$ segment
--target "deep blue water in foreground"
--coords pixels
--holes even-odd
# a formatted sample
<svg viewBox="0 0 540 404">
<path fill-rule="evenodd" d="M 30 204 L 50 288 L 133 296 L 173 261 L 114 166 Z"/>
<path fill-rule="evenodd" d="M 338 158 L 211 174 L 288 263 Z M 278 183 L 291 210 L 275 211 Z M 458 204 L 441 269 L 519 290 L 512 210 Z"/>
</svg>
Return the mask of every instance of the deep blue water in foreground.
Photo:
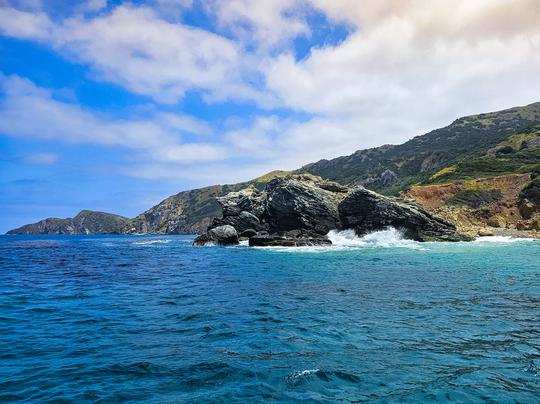
<svg viewBox="0 0 540 404">
<path fill-rule="evenodd" d="M 344 402 L 463 401 L 538 402 L 540 393 L 540 241 L 421 244 L 376 238 L 348 248 L 312 249 L 191 248 L 189 236 L 1 236 L 0 245 L 0 401 L 28 401 L 123 402 L 127 401 L 174 402 L 340 401 Z"/>
</svg>

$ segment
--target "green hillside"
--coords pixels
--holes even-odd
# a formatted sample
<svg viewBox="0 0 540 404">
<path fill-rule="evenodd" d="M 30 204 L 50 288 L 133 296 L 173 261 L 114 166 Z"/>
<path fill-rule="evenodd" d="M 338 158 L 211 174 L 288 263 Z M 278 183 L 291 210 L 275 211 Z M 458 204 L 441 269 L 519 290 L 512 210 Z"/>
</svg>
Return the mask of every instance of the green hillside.
<svg viewBox="0 0 540 404">
<path fill-rule="evenodd" d="M 351 155 L 328 160 L 323 160 L 304 166 L 298 171 L 307 172 L 343 183 L 360 184 L 377 191 L 388 194 L 396 194 L 413 184 L 420 183 L 428 183 L 434 181 L 433 175 L 446 167 L 455 167 L 435 178 L 440 182 L 456 179 L 498 175 L 502 173 L 525 172 L 533 170 L 540 160 L 537 140 L 540 127 L 540 102 L 523 107 L 517 107 L 497 112 L 475 115 L 458 119 L 448 126 L 414 138 L 402 145 L 387 145 L 376 148 L 358 151 Z M 498 146 L 503 150 L 499 152 L 491 150 Z"/>
</svg>

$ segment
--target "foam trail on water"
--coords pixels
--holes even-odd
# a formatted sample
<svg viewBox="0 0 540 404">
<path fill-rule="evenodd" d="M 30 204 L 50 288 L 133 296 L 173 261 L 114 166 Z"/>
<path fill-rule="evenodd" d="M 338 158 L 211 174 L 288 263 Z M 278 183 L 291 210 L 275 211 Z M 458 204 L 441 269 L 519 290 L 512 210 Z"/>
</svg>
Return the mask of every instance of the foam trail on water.
<svg viewBox="0 0 540 404">
<path fill-rule="evenodd" d="M 171 239 L 158 239 L 154 240 L 145 240 L 134 242 L 132 243 L 135 245 L 143 245 L 162 244 L 166 244 L 172 241 Z"/>
<path fill-rule="evenodd" d="M 534 241 L 534 239 L 532 238 L 519 238 L 507 236 L 488 236 L 484 237 L 479 237 L 477 238 L 472 242 L 477 243 L 511 243 L 527 241 Z"/>
</svg>

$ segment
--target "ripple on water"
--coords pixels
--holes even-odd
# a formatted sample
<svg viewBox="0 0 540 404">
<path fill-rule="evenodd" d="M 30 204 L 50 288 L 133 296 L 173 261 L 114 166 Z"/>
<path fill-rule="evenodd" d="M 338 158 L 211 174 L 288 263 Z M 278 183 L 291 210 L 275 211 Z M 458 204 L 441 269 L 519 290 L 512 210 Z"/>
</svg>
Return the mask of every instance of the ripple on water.
<svg viewBox="0 0 540 404">
<path fill-rule="evenodd" d="M 531 241 L 483 240 L 473 243 L 416 243 L 401 239 L 393 230 L 363 238 L 340 233 L 342 246 L 310 249 L 192 248 L 189 236 L 25 237 L 0 239 L 0 347 L 0 401 L 45 401 L 254 402 L 268 401 L 299 402 L 378 401 L 535 402 L 540 394 L 540 329 L 540 280 L 539 243 Z"/>
</svg>

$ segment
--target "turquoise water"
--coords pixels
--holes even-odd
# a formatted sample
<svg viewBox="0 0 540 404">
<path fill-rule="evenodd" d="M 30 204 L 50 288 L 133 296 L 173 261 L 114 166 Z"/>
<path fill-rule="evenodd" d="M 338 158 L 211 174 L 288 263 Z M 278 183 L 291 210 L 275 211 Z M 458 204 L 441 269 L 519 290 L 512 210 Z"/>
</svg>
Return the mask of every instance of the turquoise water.
<svg viewBox="0 0 540 404">
<path fill-rule="evenodd" d="M 458 401 L 537 402 L 540 392 L 540 242 L 499 240 L 451 244 L 420 244 L 401 240 L 391 230 L 359 240 L 345 234 L 332 236 L 339 246 L 330 248 L 278 249 L 191 247 L 191 236 L 0 236 L 0 401 L 149 402 L 255 402 L 269 400 L 293 402 L 328 401 L 355 402 L 368 401 L 383 402 Z"/>
</svg>

